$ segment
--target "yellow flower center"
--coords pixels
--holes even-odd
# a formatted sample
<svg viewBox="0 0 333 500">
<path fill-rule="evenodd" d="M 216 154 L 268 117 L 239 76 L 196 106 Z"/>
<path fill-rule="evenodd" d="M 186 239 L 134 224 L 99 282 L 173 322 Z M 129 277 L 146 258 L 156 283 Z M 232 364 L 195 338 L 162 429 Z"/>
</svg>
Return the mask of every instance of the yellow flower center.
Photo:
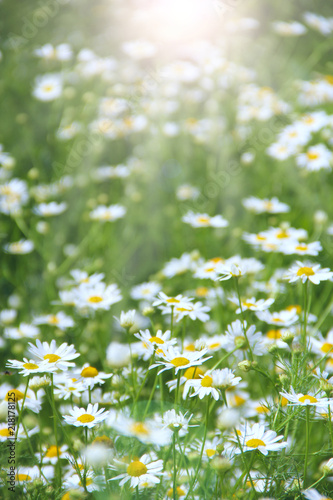
<svg viewBox="0 0 333 500">
<path fill-rule="evenodd" d="M 127 472 L 130 476 L 134 477 L 138 477 L 144 474 L 146 474 L 148 469 L 147 468 L 145 464 L 139 461 L 134 461 L 130 463 L 130 464 L 127 468 Z"/>
<path fill-rule="evenodd" d="M 266 239 L 266 237 L 259 235 L 258 236 L 257 234 L 256 239 L 260 241 L 265 241 Z"/>
<path fill-rule="evenodd" d="M 48 319 L 48 322 L 51 324 L 58 324 L 59 322 L 59 320 L 57 316 L 55 315 L 50 315 Z"/>
<path fill-rule="evenodd" d="M 311 160 L 316 160 L 319 156 L 319 154 L 314 152 L 307 152 L 306 154 L 308 159 Z"/>
<path fill-rule="evenodd" d="M 211 376 L 207 375 L 203 377 L 201 381 L 201 386 L 204 387 L 211 387 L 213 382 L 213 378 Z"/>
<path fill-rule="evenodd" d="M 252 438 L 254 439 L 251 439 L 246 442 L 246 446 L 253 448 L 258 448 L 260 446 L 266 446 L 266 444 L 260 439 Z"/>
<path fill-rule="evenodd" d="M 316 398 L 310 395 L 305 395 L 299 398 L 299 402 L 302 402 L 303 403 L 307 401 L 311 403 L 314 403 L 318 401 Z"/>
<path fill-rule="evenodd" d="M 267 338 L 274 340 L 281 338 L 281 332 L 280 330 L 276 330 L 272 329 L 273 330 L 269 330 L 266 334 Z"/>
<path fill-rule="evenodd" d="M 8 429 L 9 428 L 5 428 L 0 430 L 0 436 L 5 437 L 13 436 L 14 432 Z"/>
<path fill-rule="evenodd" d="M 321 347 L 321 351 L 325 353 L 327 353 L 333 348 L 333 344 L 329 343 L 324 343 Z"/>
<path fill-rule="evenodd" d="M 186 493 L 185 492 L 182 488 L 178 486 L 176 489 L 176 493 L 177 497 L 185 496 Z M 172 488 L 168 490 L 167 495 L 168 498 L 173 498 L 173 488 Z"/>
<path fill-rule="evenodd" d="M 189 362 L 189 360 L 187 358 L 183 357 L 177 357 L 170 361 L 175 367 L 179 367 L 187 365 Z"/>
<path fill-rule="evenodd" d="M 29 475 L 25 474 L 16 474 L 15 479 L 18 481 L 31 481 L 32 479 Z"/>
<path fill-rule="evenodd" d="M 193 310 L 192 308 L 176 307 L 176 311 L 181 312 L 188 312 Z"/>
<path fill-rule="evenodd" d="M 93 378 L 97 376 L 98 374 L 98 370 L 95 368 L 91 366 L 87 366 L 89 367 L 84 368 L 81 373 L 81 376 L 85 378 Z"/>
<path fill-rule="evenodd" d="M 315 274 L 312 268 L 311 267 L 303 266 L 305 267 L 300 267 L 297 272 L 297 276 L 303 276 L 303 275 L 307 276 L 311 276 Z"/>
<path fill-rule="evenodd" d="M 207 296 L 207 295 L 209 291 L 210 290 L 206 287 L 198 287 L 195 292 L 198 297 L 203 297 Z"/>
<path fill-rule="evenodd" d="M 210 458 L 216 454 L 216 450 L 212 449 L 206 449 L 206 453 L 209 458 Z"/>
<path fill-rule="evenodd" d="M 48 354 L 44 356 L 44 360 L 48 360 L 49 363 L 54 363 L 60 359 L 61 359 L 61 357 L 55 354 Z"/>
<path fill-rule="evenodd" d="M 132 424 L 130 430 L 131 428 L 132 433 L 138 435 L 142 434 L 147 435 L 149 434 L 149 432 L 146 426 L 141 422 L 134 422 L 136 423 Z"/>
<path fill-rule="evenodd" d="M 104 300 L 103 299 L 103 298 L 99 296 L 92 296 L 88 298 L 88 302 L 93 303 L 99 303 Z"/>
<path fill-rule="evenodd" d="M 188 344 L 185 348 L 185 350 L 193 352 L 195 351 L 195 346 L 192 342 L 191 344 Z"/>
<path fill-rule="evenodd" d="M 57 446 L 52 445 L 47 451 L 45 457 L 52 458 L 57 457 L 57 450 L 59 449 L 59 456 L 61 455 L 60 448 L 57 448 Z"/>
<path fill-rule="evenodd" d="M 151 343 L 164 344 L 164 341 L 160 338 L 156 336 L 154 336 L 149 339 L 149 340 Z"/>
<path fill-rule="evenodd" d="M 44 91 L 46 92 L 50 92 L 52 91 L 54 87 L 51 85 L 45 85 L 43 88 Z"/>
<path fill-rule="evenodd" d="M 276 234 L 276 237 L 279 239 L 288 238 L 288 236 L 289 236 L 287 232 L 283 230 L 282 230 Z"/>
<path fill-rule="evenodd" d="M 299 305 L 290 305 L 286 307 L 286 310 L 290 311 L 295 309 L 297 314 L 300 314 L 302 310 L 301 306 Z"/>
<path fill-rule="evenodd" d="M 241 303 L 243 304 L 242 305 L 246 307 L 255 307 L 255 304 L 254 304 L 250 302 L 245 301 Z"/>
<path fill-rule="evenodd" d="M 306 251 L 308 250 L 308 246 L 305 244 L 299 244 L 301 245 L 297 245 L 295 248 L 296 250 L 301 251 Z"/>
<path fill-rule="evenodd" d="M 28 370 L 35 370 L 39 368 L 37 364 L 31 363 L 25 363 L 24 365 L 23 363 L 23 368 L 27 369 Z"/>
<path fill-rule="evenodd" d="M 206 217 L 198 217 L 197 220 L 197 222 L 204 225 L 208 225 L 210 223 L 210 219 Z"/>
<path fill-rule="evenodd" d="M 264 202 L 264 206 L 266 210 L 272 210 L 273 208 L 273 203 L 271 202 Z"/>
<path fill-rule="evenodd" d="M 171 297 L 165 300 L 167 301 L 165 302 L 170 303 L 178 303 L 181 301 L 173 297 Z"/>
<path fill-rule="evenodd" d="M 201 377 L 199 376 L 204 374 L 204 371 L 199 367 L 190 367 L 184 372 L 184 376 L 188 379 L 198 379 Z"/>
<path fill-rule="evenodd" d="M 95 420 L 95 417 L 93 415 L 89 414 L 83 414 L 77 418 L 77 422 L 78 421 L 82 423 L 87 423 L 91 422 Z"/>
<path fill-rule="evenodd" d="M 267 408 L 267 407 L 263 405 L 259 405 L 256 409 L 257 413 L 262 414 L 268 413 L 269 412 L 269 408 Z"/>
<path fill-rule="evenodd" d="M 13 399 L 13 392 L 14 394 L 14 401 L 16 402 L 22 399 L 23 399 L 24 395 L 22 392 L 16 389 L 13 389 L 8 391 L 5 397 L 5 400 L 8 401 Z"/>
<path fill-rule="evenodd" d="M 220 347 L 221 344 L 217 342 L 213 343 L 208 346 L 210 349 L 215 349 L 219 347 Z"/>
<path fill-rule="evenodd" d="M 287 406 L 288 402 L 288 400 L 284 397 L 282 395 L 281 401 L 281 405 L 282 407 Z"/>
<path fill-rule="evenodd" d="M 235 406 L 240 406 L 244 404 L 246 400 L 242 397 L 238 395 L 235 395 L 234 398 Z"/>
</svg>

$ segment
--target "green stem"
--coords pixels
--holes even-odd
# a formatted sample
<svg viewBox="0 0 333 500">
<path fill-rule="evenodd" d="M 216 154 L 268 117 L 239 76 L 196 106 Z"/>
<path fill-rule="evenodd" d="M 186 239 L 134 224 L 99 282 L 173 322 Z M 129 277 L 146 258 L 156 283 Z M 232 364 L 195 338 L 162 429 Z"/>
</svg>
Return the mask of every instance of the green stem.
<svg viewBox="0 0 333 500">
<path fill-rule="evenodd" d="M 154 382 L 153 387 L 151 391 L 149 399 L 147 404 L 143 415 L 143 419 L 141 420 L 144 420 L 147 413 L 152 399 L 156 389 L 158 374 L 157 370 L 156 372 L 155 378 Z"/>
<path fill-rule="evenodd" d="M 328 421 L 330 436 L 331 440 L 332 454 L 333 452 L 333 433 L 332 420 L 331 409 L 330 405 L 328 405 L 328 409 L 329 423 Z"/>
<path fill-rule="evenodd" d="M 307 344 L 307 319 L 308 299 L 308 280 L 307 280 L 303 287 L 304 295 L 304 301 L 303 320 L 303 343 L 306 348 Z"/>
<path fill-rule="evenodd" d="M 23 398 L 21 408 L 18 415 L 17 428 L 16 430 L 15 441 L 17 438 L 19 430 L 19 426 L 21 421 L 24 405 L 26 398 L 28 387 L 30 376 L 30 374 L 27 379 L 27 381 Z"/>
<path fill-rule="evenodd" d="M 306 434 L 305 453 L 304 470 L 303 483 L 303 487 L 306 488 L 307 478 L 308 457 L 309 451 L 309 431 L 310 429 L 309 424 L 310 408 L 308 404 L 306 407 Z"/>
<path fill-rule="evenodd" d="M 204 431 L 204 435 L 198 463 L 195 473 L 188 492 L 185 498 L 185 500 L 187 500 L 190 494 L 191 494 L 197 480 L 197 476 L 198 476 L 202 460 L 203 453 L 207 435 L 208 424 L 209 420 L 209 415 L 210 411 L 209 410 L 209 406 L 210 398 L 208 397 L 207 401 L 206 414 Z"/>
<path fill-rule="evenodd" d="M 54 394 L 54 375 L 55 374 L 51 373 L 51 394 L 52 408 L 53 414 L 54 434 L 57 452 L 57 462 L 56 467 L 58 474 L 59 484 L 61 485 L 62 484 L 61 473 L 61 467 L 59 455 L 59 448 L 57 430 L 57 423 L 56 412 Z"/>
<path fill-rule="evenodd" d="M 173 439 L 173 500 L 175 500 L 177 499 L 177 495 L 176 482 L 177 476 L 176 457 L 176 439 L 175 437 L 176 431 L 174 431 L 172 441 Z"/>
<path fill-rule="evenodd" d="M 253 361 L 253 354 L 252 349 L 248 340 L 248 338 L 246 332 L 245 322 L 241 299 L 239 288 L 238 278 L 236 276 L 235 278 L 235 285 L 238 298 L 239 302 L 239 306 L 241 311 L 241 317 L 243 329 L 244 336 L 246 340 L 248 346 L 249 352 L 250 361 Z"/>
</svg>

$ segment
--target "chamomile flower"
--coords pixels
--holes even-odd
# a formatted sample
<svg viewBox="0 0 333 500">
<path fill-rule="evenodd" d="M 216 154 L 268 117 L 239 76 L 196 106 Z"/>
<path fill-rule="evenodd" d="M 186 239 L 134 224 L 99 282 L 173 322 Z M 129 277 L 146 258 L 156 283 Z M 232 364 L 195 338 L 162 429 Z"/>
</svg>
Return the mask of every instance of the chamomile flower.
<svg viewBox="0 0 333 500">
<path fill-rule="evenodd" d="M 322 281 L 331 280 L 333 276 L 333 272 L 331 272 L 329 268 L 321 268 L 320 264 L 313 263 L 307 262 L 303 263 L 299 261 L 295 261 L 297 262 L 285 273 L 284 279 L 288 279 L 289 283 L 294 282 L 301 279 L 304 284 L 306 281 L 310 281 L 314 284 L 318 285 Z"/>
<path fill-rule="evenodd" d="M 104 408 L 98 409 L 98 404 L 96 403 L 95 405 L 89 404 L 88 405 L 87 409 L 81 408 L 76 406 L 72 409 L 69 410 L 70 415 L 62 416 L 67 424 L 76 426 L 77 427 L 82 426 L 92 428 L 102 422 L 108 417 L 109 413 Z"/>
<path fill-rule="evenodd" d="M 325 495 L 320 494 L 316 489 L 312 488 L 305 490 L 302 492 L 304 496 L 307 500 L 331 500 L 330 497 L 328 497 Z"/>
<path fill-rule="evenodd" d="M 161 290 L 161 288 L 162 288 L 160 284 L 156 282 L 146 282 L 139 285 L 134 286 L 131 290 L 131 297 L 135 300 L 144 300 L 149 301 L 153 300 L 156 296 Z"/>
<path fill-rule="evenodd" d="M 7 366 L 12 369 L 18 369 L 20 374 L 24 376 L 29 376 L 36 373 L 51 373 L 57 370 L 57 368 L 54 364 L 50 364 L 46 361 L 41 362 L 33 360 L 29 360 L 24 357 L 22 362 L 15 360 L 8 360 L 6 367 Z"/>
<path fill-rule="evenodd" d="M 149 454 L 144 454 L 137 460 L 132 460 L 128 465 L 126 469 L 126 473 L 121 474 L 110 479 L 109 481 L 113 480 L 117 480 L 121 479 L 119 485 L 122 486 L 127 482 L 130 481 L 130 486 L 134 488 L 141 485 L 146 482 L 152 482 L 156 484 L 160 482 L 159 476 L 163 475 L 163 460 L 156 460 L 152 461 Z"/>
<path fill-rule="evenodd" d="M 159 350 L 168 349 L 169 346 L 173 346 L 177 343 L 177 339 L 171 339 L 171 334 L 170 330 L 165 331 L 164 333 L 159 329 L 153 336 L 147 328 L 145 331 L 141 330 L 137 333 L 133 335 L 140 340 L 148 356 L 143 355 L 144 359 L 149 359 L 150 355 L 151 357 L 155 351 L 155 350 Z"/>
<path fill-rule="evenodd" d="M 205 361 L 211 358 L 211 356 L 207 358 L 203 358 L 207 351 L 207 349 L 195 352 L 190 352 L 182 353 L 171 346 L 166 351 L 161 354 L 162 358 L 156 361 L 149 369 L 152 369 L 156 367 L 162 367 L 162 369 L 158 372 L 159 374 L 166 370 L 175 369 L 175 373 L 177 374 L 179 370 L 185 370 L 193 366 L 199 366 Z"/>
<path fill-rule="evenodd" d="M 67 208 L 67 204 L 65 202 L 59 203 L 55 202 L 51 202 L 49 203 L 41 203 L 34 208 L 34 213 L 35 213 L 40 216 L 46 217 L 50 217 L 58 215 L 64 212 Z"/>
<path fill-rule="evenodd" d="M 264 213 L 266 212 L 275 214 L 278 213 L 284 213 L 290 211 L 290 207 L 286 204 L 281 202 L 275 197 L 271 199 L 260 199 L 252 196 L 243 200 L 243 204 L 246 209 L 257 214 Z"/>
<path fill-rule="evenodd" d="M 80 309 L 101 310 L 109 310 L 112 305 L 118 302 L 123 298 L 116 284 L 107 285 L 102 282 L 98 282 L 91 286 L 84 283 L 78 286 L 75 290 L 75 298 L 74 296 L 75 305 Z"/>
<path fill-rule="evenodd" d="M 240 381 L 242 377 L 235 377 L 232 371 L 227 368 L 218 370 L 208 371 L 203 375 L 200 376 L 200 379 L 188 380 L 186 381 L 183 393 L 183 398 L 186 399 L 188 393 L 192 388 L 195 391 L 189 396 L 192 397 L 198 396 L 200 400 L 209 394 L 217 401 L 221 396 L 220 390 L 236 386 Z"/>
<path fill-rule="evenodd" d="M 8 438 L 13 438 L 15 435 L 16 430 L 14 431 L 10 428 L 7 422 L 5 423 L 0 423 L 0 442 L 8 442 Z M 17 441 L 21 441 L 22 439 L 26 439 L 39 432 L 39 428 L 38 427 L 34 427 L 33 429 L 27 431 L 27 435 L 26 433 L 26 429 L 22 426 L 24 425 L 20 424 L 16 439 Z"/>
<path fill-rule="evenodd" d="M 37 325 L 46 325 L 54 326 L 60 329 L 61 330 L 65 330 L 66 328 L 70 328 L 74 326 L 74 320 L 69 316 L 64 313 L 63 311 L 57 312 L 59 313 L 40 316 L 34 318 L 33 323 Z"/>
<path fill-rule="evenodd" d="M 57 369 L 66 370 L 70 367 L 76 366 L 74 365 L 76 364 L 70 361 L 76 358 L 81 355 L 75 351 L 74 345 L 70 345 L 69 347 L 67 343 L 60 344 L 62 345 L 58 348 L 54 339 L 49 345 L 46 341 L 42 343 L 38 338 L 36 341 L 36 346 L 29 342 L 29 347 L 28 351 L 38 360 L 43 361 L 47 361 L 51 365 L 56 367 Z"/>
<path fill-rule="evenodd" d="M 288 327 L 296 323 L 299 319 L 297 312 L 297 307 L 289 309 L 282 310 L 278 312 L 260 311 L 256 313 L 257 318 L 262 321 L 268 324 L 277 326 L 282 327 Z"/>
<path fill-rule="evenodd" d="M 6 253 L 18 255 L 27 254 L 31 253 L 34 249 L 34 243 L 30 240 L 26 240 L 22 239 L 18 241 L 6 244 L 3 247 Z"/>
<path fill-rule="evenodd" d="M 43 449 L 42 453 L 36 453 L 35 455 L 38 459 L 40 463 L 42 462 L 45 464 L 56 464 L 58 460 L 58 456 L 59 454 L 59 458 L 68 459 L 70 454 L 66 453 L 69 447 L 67 445 L 63 445 L 58 447 L 54 445 L 49 446 Z"/>
<path fill-rule="evenodd" d="M 256 311 L 263 311 L 267 309 L 274 303 L 274 299 L 272 298 L 266 299 L 262 299 L 256 300 L 253 296 L 252 298 L 246 299 L 242 299 L 241 302 L 241 307 L 240 307 L 236 310 L 236 314 L 240 314 L 242 310 L 243 311 L 249 310 Z M 239 306 L 239 302 L 238 297 L 234 296 L 233 296 L 228 299 L 229 300 L 235 304 Z"/>
<path fill-rule="evenodd" d="M 236 443 L 235 453 L 238 454 L 249 451 L 257 450 L 264 455 L 267 455 L 269 451 L 280 451 L 286 447 L 288 443 L 280 441 L 283 439 L 283 435 L 278 436 L 273 430 L 266 430 L 266 426 L 263 424 L 256 423 L 254 424 L 248 424 L 244 426 L 238 431 L 241 448 L 239 446 L 237 438 L 232 438 Z"/>
<path fill-rule="evenodd" d="M 318 144 L 309 148 L 306 153 L 299 154 L 296 158 L 296 163 L 299 167 L 304 168 L 309 171 L 317 171 L 321 169 L 331 170 L 333 157 L 332 152 L 328 150 L 324 144 Z"/>
<path fill-rule="evenodd" d="M 314 406 L 318 408 L 326 408 L 327 410 L 328 405 L 332 405 L 333 401 L 325 397 L 319 397 L 313 393 L 310 394 L 296 393 L 291 386 L 289 393 L 285 391 L 279 393 L 285 398 L 285 399 L 289 401 L 291 405 L 302 406 Z"/>
<path fill-rule="evenodd" d="M 13 339 L 32 338 L 38 336 L 40 332 L 39 328 L 33 325 L 25 323 L 19 323 L 21 324 L 17 327 L 8 327 L 4 329 L 4 338 Z"/>
<path fill-rule="evenodd" d="M 124 217 L 126 213 L 126 208 L 120 205 L 109 205 L 111 206 L 100 205 L 93 210 L 90 214 L 90 218 L 93 220 L 97 220 L 105 222 L 110 222 Z"/>
<path fill-rule="evenodd" d="M 33 90 L 33 94 L 35 98 L 41 101 L 47 102 L 48 101 L 52 101 L 58 98 L 62 95 L 63 87 L 63 78 L 61 74 L 57 73 L 49 73 L 47 74 L 36 76 L 35 85 Z"/>
<path fill-rule="evenodd" d="M 162 417 L 156 416 L 156 419 L 161 422 L 163 428 L 167 428 L 174 432 L 179 433 L 179 436 L 182 437 L 186 435 L 188 431 L 189 427 L 194 427 L 189 425 L 190 421 L 193 416 L 191 413 L 188 417 L 187 413 L 177 412 L 173 409 L 172 409 L 165 412 Z"/>
<path fill-rule="evenodd" d="M 194 321 L 194 320 L 198 319 L 203 322 L 207 322 L 209 319 L 209 315 L 206 313 L 211 310 L 211 308 L 202 304 L 202 302 L 195 302 L 197 303 L 180 304 L 174 305 L 174 313 L 176 322 L 181 321 L 184 317 L 188 317 Z M 162 314 L 171 313 L 171 308 L 172 307 L 168 306 L 164 308 L 160 307 Z"/>
<path fill-rule="evenodd" d="M 86 388 L 92 389 L 96 384 L 104 384 L 107 379 L 112 377 L 113 373 L 106 373 L 98 371 L 95 367 L 89 365 L 87 362 L 78 373 L 78 381 L 82 382 Z"/>
<path fill-rule="evenodd" d="M 312 337 L 311 336 L 309 340 L 310 342 L 310 349 L 314 352 L 320 356 L 323 356 L 327 354 L 329 355 L 329 357 L 333 358 L 333 329 L 331 329 L 328 333 L 325 339 L 322 335 L 323 334 L 318 333 L 318 338 Z"/>
<path fill-rule="evenodd" d="M 212 217 L 205 213 L 195 213 L 191 211 L 182 217 L 183 222 L 190 224 L 192 227 L 196 228 L 205 227 L 209 227 L 220 228 L 228 226 L 229 223 L 220 215 L 217 215 Z"/>
<path fill-rule="evenodd" d="M 225 350 L 229 351 L 233 350 L 238 347 L 241 350 L 248 350 L 250 345 L 253 354 L 258 355 L 263 355 L 266 351 L 264 344 L 263 339 L 261 332 L 256 332 L 256 327 L 253 325 L 247 327 L 247 323 L 248 322 L 244 321 L 244 325 L 246 332 L 246 336 L 245 338 L 242 321 L 237 320 L 227 327 L 226 334 L 226 339 L 224 347 Z"/>
<path fill-rule="evenodd" d="M 184 297 L 184 296 L 180 294 L 176 296 L 169 296 L 164 293 L 165 292 L 160 292 L 159 291 L 157 300 L 154 301 L 152 305 L 155 306 L 166 306 L 170 308 L 170 313 L 171 311 L 171 307 L 176 307 L 174 306 L 182 307 L 186 307 L 186 305 L 190 304 L 191 301 L 193 301 L 193 298 Z"/>
</svg>

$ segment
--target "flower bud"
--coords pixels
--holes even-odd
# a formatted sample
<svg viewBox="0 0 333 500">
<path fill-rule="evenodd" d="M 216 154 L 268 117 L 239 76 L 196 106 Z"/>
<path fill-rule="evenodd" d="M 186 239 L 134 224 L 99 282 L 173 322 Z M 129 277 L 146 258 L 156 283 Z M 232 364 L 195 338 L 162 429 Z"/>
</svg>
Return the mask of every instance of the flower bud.
<svg viewBox="0 0 333 500">
<path fill-rule="evenodd" d="M 250 371 L 252 367 L 251 364 L 251 362 L 247 360 L 246 360 L 239 362 L 237 366 L 241 371 L 246 372 Z"/>
</svg>

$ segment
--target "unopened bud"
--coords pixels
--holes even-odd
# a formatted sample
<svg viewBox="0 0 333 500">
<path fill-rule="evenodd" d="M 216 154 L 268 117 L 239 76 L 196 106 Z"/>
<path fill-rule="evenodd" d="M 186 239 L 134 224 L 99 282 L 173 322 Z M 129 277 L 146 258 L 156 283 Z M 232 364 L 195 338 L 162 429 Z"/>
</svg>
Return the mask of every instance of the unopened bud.
<svg viewBox="0 0 333 500">
<path fill-rule="evenodd" d="M 231 469 L 232 465 L 230 461 L 227 458 L 219 456 L 217 456 L 213 458 L 211 462 L 211 466 L 215 471 L 219 473 L 223 473 Z"/>
<path fill-rule="evenodd" d="M 294 339 L 294 334 L 292 332 L 288 331 L 287 331 L 283 333 L 281 337 L 281 340 L 286 343 L 287 343 L 290 347 Z"/>
<path fill-rule="evenodd" d="M 252 367 L 251 364 L 251 362 L 247 360 L 245 360 L 238 363 L 238 367 L 241 371 L 246 372 L 250 371 Z"/>
</svg>

